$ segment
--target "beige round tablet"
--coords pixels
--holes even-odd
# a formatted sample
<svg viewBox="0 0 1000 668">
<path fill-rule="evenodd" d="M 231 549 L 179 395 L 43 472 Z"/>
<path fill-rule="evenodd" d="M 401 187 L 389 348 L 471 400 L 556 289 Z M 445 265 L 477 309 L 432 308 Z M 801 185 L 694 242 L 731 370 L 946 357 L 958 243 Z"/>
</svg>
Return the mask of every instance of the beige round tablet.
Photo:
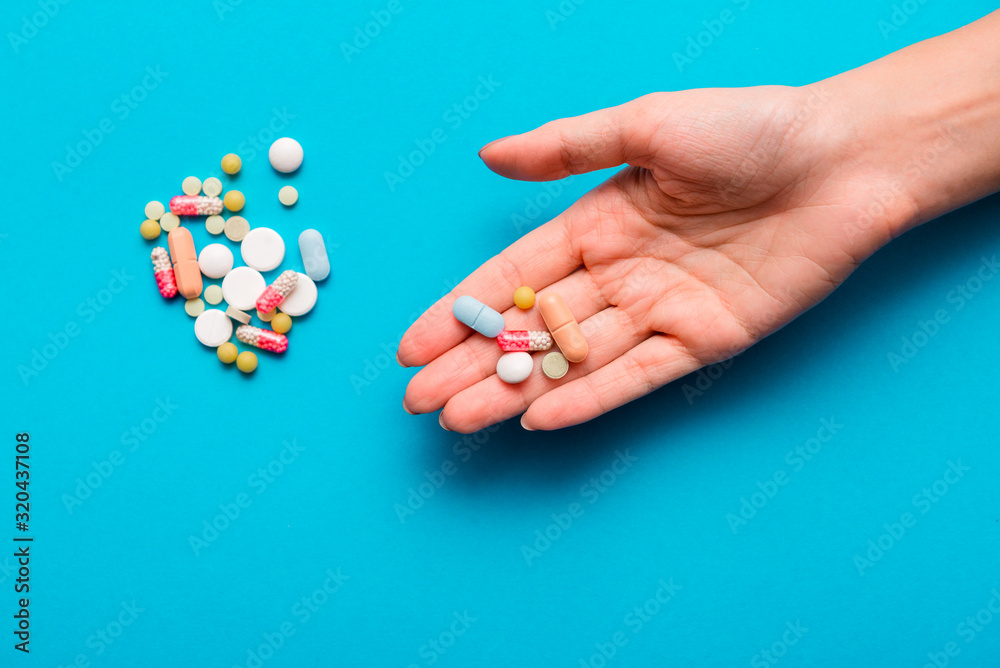
<svg viewBox="0 0 1000 668">
<path fill-rule="evenodd" d="M 551 352 L 544 356 L 542 363 L 542 369 L 544 374 L 551 379 L 559 379 L 565 376 L 569 368 L 569 364 L 566 358 L 560 352 Z"/>
<path fill-rule="evenodd" d="M 163 231 L 168 232 L 180 225 L 180 220 L 178 216 L 170 212 L 165 212 L 160 219 L 160 225 Z"/>
<path fill-rule="evenodd" d="M 238 242 L 242 241 L 250 231 L 250 226 L 247 220 L 241 216 L 232 216 L 225 221 L 224 229 L 225 234 L 231 241 Z"/>
<path fill-rule="evenodd" d="M 225 225 L 225 220 L 219 215 L 211 215 L 205 220 L 206 229 L 210 234 L 216 235 L 220 234 L 224 231 Z"/>
<path fill-rule="evenodd" d="M 221 181 L 215 177 L 208 177 L 202 184 L 202 190 L 206 196 L 215 197 L 219 196 L 221 194 L 223 187 Z"/>
<path fill-rule="evenodd" d="M 278 198 L 281 203 L 286 206 L 292 206 L 298 201 L 298 192 L 293 186 L 287 185 L 279 189 Z"/>
<path fill-rule="evenodd" d="M 158 201 L 150 201 L 145 207 L 144 211 L 147 219 L 155 220 L 159 220 L 165 211 L 164 205 Z"/>
<path fill-rule="evenodd" d="M 202 183 L 200 179 L 194 176 L 189 176 L 184 179 L 182 183 L 182 190 L 186 195 L 193 196 L 199 195 L 201 193 Z"/>
<path fill-rule="evenodd" d="M 205 305 L 202 299 L 196 297 L 186 301 L 185 306 L 185 311 L 189 316 L 196 317 L 205 311 Z"/>
<path fill-rule="evenodd" d="M 264 322 L 270 322 L 276 314 L 277 310 L 275 307 L 266 313 L 262 313 L 258 308 L 257 315 L 260 320 Z"/>
<path fill-rule="evenodd" d="M 204 294 L 205 301 L 212 305 L 216 305 L 222 302 L 223 298 L 223 293 L 221 287 L 218 285 L 210 285 L 205 289 Z"/>
</svg>

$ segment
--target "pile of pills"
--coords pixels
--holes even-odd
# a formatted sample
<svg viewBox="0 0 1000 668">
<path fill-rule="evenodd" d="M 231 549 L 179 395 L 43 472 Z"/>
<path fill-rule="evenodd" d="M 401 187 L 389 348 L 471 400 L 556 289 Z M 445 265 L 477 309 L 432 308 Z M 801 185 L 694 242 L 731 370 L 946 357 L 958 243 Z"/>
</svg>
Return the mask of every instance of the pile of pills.
<svg viewBox="0 0 1000 668">
<path fill-rule="evenodd" d="M 148 202 L 144 210 L 146 219 L 140 226 L 140 235 L 151 242 L 167 231 L 167 248 L 155 247 L 150 253 L 156 285 L 163 298 L 171 299 L 179 295 L 185 299 L 185 312 L 195 318 L 194 333 L 199 343 L 216 349 L 219 360 L 225 364 L 235 364 L 243 373 L 252 373 L 258 366 L 257 354 L 248 350 L 240 351 L 231 340 L 234 336 L 242 344 L 275 353 L 283 353 L 288 349 L 292 318 L 304 315 L 314 308 L 318 294 L 315 281 L 323 281 L 331 271 L 323 236 L 316 229 L 307 229 L 300 234 L 298 242 L 305 273 L 289 269 L 283 271 L 268 285 L 262 273 L 278 269 L 285 259 L 285 242 L 275 230 L 264 227 L 252 228 L 246 218 L 238 215 L 222 216 L 224 210 L 234 213 L 242 210 L 246 202 L 244 194 L 236 189 L 223 193 L 223 184 L 218 178 L 189 176 L 180 183 L 183 194 L 169 199 L 169 210 L 159 201 Z M 292 138 L 280 138 L 272 144 L 268 157 L 275 170 L 284 173 L 295 172 L 303 162 L 302 146 Z M 234 267 L 235 253 L 224 243 L 207 244 L 198 252 L 189 229 L 182 226 L 181 217 L 205 217 L 206 230 L 213 235 L 225 234 L 226 238 L 237 244 L 245 266 Z M 222 172 L 232 176 L 242 169 L 242 161 L 236 154 L 227 154 L 221 161 Z M 295 205 L 299 192 L 287 184 L 279 192 L 279 201 L 286 206 Z M 270 323 L 270 329 L 251 325 L 252 310 L 262 323 Z M 206 280 L 221 280 L 221 285 L 204 285 Z M 205 302 L 221 307 L 206 309 Z"/>
<path fill-rule="evenodd" d="M 538 309 L 548 331 L 538 330 L 506 330 L 503 315 L 470 296 L 459 296 L 453 304 L 453 315 L 461 322 L 487 337 L 496 337 L 499 348 L 503 352 L 496 365 L 497 376 L 506 383 L 514 384 L 522 382 L 528 378 L 533 370 L 534 362 L 531 352 L 546 351 L 556 344 L 562 352 L 550 352 L 543 357 L 541 365 L 543 374 L 551 379 L 559 379 L 567 374 L 570 362 L 579 363 L 585 359 L 590 349 L 580 327 L 563 298 L 555 292 L 545 292 L 537 300 Z M 536 295 L 530 287 L 523 286 L 514 291 L 514 303 L 518 308 L 525 311 L 536 305 Z"/>
</svg>

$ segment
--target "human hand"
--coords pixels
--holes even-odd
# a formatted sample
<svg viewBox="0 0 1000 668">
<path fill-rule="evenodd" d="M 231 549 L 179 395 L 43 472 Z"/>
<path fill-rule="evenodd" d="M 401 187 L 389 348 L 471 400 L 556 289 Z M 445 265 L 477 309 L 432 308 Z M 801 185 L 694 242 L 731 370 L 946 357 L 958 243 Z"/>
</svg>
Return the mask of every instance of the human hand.
<svg viewBox="0 0 1000 668">
<path fill-rule="evenodd" d="M 468 433 L 521 413 L 525 429 L 554 429 L 584 422 L 711 363 L 729 358 L 770 334 L 824 298 L 868 256 L 917 218 L 917 200 L 894 186 L 894 167 L 872 158 L 871 141 L 857 126 L 862 113 L 837 107 L 822 84 L 800 88 L 772 86 L 742 89 L 710 89 L 652 94 L 618 107 L 549 123 L 536 130 L 490 143 L 479 153 L 489 168 L 506 177 L 525 180 L 550 180 L 625 163 L 629 165 L 557 217 L 522 238 L 474 272 L 412 325 L 399 344 L 398 359 L 404 366 L 424 366 L 407 387 L 403 406 L 413 414 L 443 409 L 439 422 L 447 429 Z M 556 382 L 537 372 L 517 386 L 503 383 L 494 373 L 500 351 L 494 340 L 479 336 L 451 316 L 451 303 L 461 294 L 471 295 L 504 314 L 508 329 L 544 329 L 536 308 L 525 313 L 513 306 L 512 292 L 521 285 L 562 294 L 579 322 L 591 348 L 589 356 Z M 865 216 L 874 201 L 881 201 L 878 217 Z"/>
</svg>

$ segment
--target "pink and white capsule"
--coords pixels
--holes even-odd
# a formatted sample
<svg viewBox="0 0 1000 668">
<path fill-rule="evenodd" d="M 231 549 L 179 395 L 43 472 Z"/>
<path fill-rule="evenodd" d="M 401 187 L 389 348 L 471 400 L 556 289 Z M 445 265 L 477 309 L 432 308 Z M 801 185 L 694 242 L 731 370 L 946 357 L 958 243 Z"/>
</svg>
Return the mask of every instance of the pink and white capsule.
<svg viewBox="0 0 1000 668">
<path fill-rule="evenodd" d="M 152 250 L 151 257 L 153 265 L 155 277 L 160 294 L 165 298 L 172 298 L 176 296 L 178 292 L 173 268 L 167 250 L 161 247 L 157 247 Z"/>
<path fill-rule="evenodd" d="M 193 216 L 205 216 L 218 214 L 222 212 L 223 206 L 223 201 L 217 197 L 181 195 L 173 197 L 168 204 L 171 212 L 176 215 Z"/>
<path fill-rule="evenodd" d="M 298 278 L 298 273 L 293 270 L 286 270 L 259 296 L 256 302 L 256 308 L 263 313 L 267 313 L 276 307 L 293 291 L 297 284 Z"/>
<path fill-rule="evenodd" d="M 509 352 L 527 352 L 548 350 L 553 346 L 553 340 L 551 335 L 548 331 L 504 330 L 497 337 L 497 342 L 502 351 Z"/>
<path fill-rule="evenodd" d="M 238 340 L 246 344 L 265 350 L 277 353 L 282 353 L 286 351 L 288 347 L 288 340 L 286 336 L 271 330 L 267 330 L 247 325 L 242 325 L 237 328 L 235 333 Z"/>
</svg>

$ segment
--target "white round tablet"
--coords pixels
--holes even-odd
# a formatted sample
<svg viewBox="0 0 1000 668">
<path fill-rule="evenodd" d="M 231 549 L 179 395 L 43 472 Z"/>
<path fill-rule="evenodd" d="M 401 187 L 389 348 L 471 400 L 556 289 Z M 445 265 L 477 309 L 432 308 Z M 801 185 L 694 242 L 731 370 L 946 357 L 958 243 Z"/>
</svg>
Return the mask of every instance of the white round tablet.
<svg viewBox="0 0 1000 668">
<path fill-rule="evenodd" d="M 229 272 L 222 281 L 223 295 L 227 303 L 237 309 L 245 311 L 255 307 L 257 298 L 263 293 L 267 286 L 264 277 L 256 270 L 249 267 L 237 267 Z"/>
<path fill-rule="evenodd" d="M 531 355 L 526 352 L 509 352 L 501 356 L 497 363 L 496 370 L 498 377 L 506 383 L 513 384 L 522 382 L 530 376 L 533 366 L 533 360 Z"/>
<path fill-rule="evenodd" d="M 285 253 L 285 245 L 281 236 L 272 229 L 261 227 L 249 231 L 241 242 L 241 255 L 246 265 L 263 272 L 273 270 L 281 264 Z"/>
<path fill-rule="evenodd" d="M 208 177 L 202 184 L 202 190 L 206 196 L 214 197 L 218 196 L 222 193 L 223 187 L 221 181 L 215 177 Z"/>
<path fill-rule="evenodd" d="M 204 246 L 198 256 L 198 263 L 202 273 L 209 278 L 217 279 L 226 276 L 232 268 L 234 263 L 234 257 L 230 249 L 226 246 L 219 243 L 215 243 Z"/>
<path fill-rule="evenodd" d="M 195 321 L 195 334 L 198 340 L 206 346 L 215 348 L 225 343 L 231 338 L 233 331 L 232 321 L 220 309 L 209 309 L 200 314 Z"/>
<path fill-rule="evenodd" d="M 285 313 L 290 316 L 300 316 L 309 312 L 314 306 L 317 300 L 318 293 L 316 285 L 307 275 L 298 272 L 298 279 L 295 287 L 278 306 L 278 310 Z"/>
<path fill-rule="evenodd" d="M 302 162 L 303 158 L 303 150 L 301 145 L 295 139 L 284 137 L 276 140 L 271 146 L 269 150 L 269 159 L 273 168 L 280 172 L 289 173 L 298 169 Z"/>
</svg>

